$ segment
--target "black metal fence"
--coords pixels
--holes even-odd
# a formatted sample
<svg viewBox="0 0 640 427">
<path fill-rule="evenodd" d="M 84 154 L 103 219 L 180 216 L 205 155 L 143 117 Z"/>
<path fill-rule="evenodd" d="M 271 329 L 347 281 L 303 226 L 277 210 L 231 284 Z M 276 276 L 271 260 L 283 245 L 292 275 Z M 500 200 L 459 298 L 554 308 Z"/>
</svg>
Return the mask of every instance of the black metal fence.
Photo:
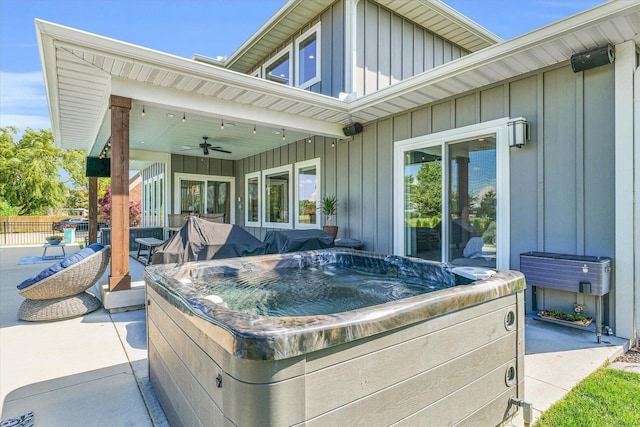
<svg viewBox="0 0 640 427">
<path fill-rule="evenodd" d="M 42 244 L 46 243 L 46 237 L 53 235 L 64 236 L 64 232 L 54 230 L 53 226 L 53 222 L 5 222 L 0 222 L 0 245 L 15 245 L 38 244 Z M 83 243 L 88 235 L 88 230 L 75 229 L 74 235 L 72 241 L 78 243 Z"/>
</svg>

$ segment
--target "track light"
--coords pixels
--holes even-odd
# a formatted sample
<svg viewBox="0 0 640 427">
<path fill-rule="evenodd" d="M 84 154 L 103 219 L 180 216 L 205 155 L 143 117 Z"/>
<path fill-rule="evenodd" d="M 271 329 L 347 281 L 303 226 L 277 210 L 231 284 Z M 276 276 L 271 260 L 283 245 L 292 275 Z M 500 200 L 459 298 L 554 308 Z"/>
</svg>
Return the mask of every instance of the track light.
<svg viewBox="0 0 640 427">
<path fill-rule="evenodd" d="M 186 115 L 183 111 L 183 115 L 182 122 L 185 123 L 186 121 Z"/>
<path fill-rule="evenodd" d="M 141 115 L 142 116 L 144 117 L 145 115 L 145 108 L 143 103 Z"/>
</svg>

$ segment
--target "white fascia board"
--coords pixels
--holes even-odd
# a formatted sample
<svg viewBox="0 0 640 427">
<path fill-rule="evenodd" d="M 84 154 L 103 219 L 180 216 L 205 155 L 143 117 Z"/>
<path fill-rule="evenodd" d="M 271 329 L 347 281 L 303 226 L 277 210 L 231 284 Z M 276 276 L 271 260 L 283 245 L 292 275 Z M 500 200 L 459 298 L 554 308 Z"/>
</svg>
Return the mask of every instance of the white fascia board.
<svg viewBox="0 0 640 427">
<path fill-rule="evenodd" d="M 465 56 L 449 63 L 410 78 L 378 91 L 348 102 L 350 112 L 354 113 L 372 106 L 389 100 L 422 87 L 428 86 L 451 77 L 460 75 L 491 63 L 498 62 L 539 44 L 571 34 L 602 21 L 640 9 L 640 2 L 630 1 L 611 1 L 574 16 L 513 39 L 495 45 Z"/>
<path fill-rule="evenodd" d="M 224 61 L 224 66 L 228 67 L 235 62 L 237 58 L 245 53 L 253 47 L 263 36 L 270 29 L 282 20 L 287 15 L 289 10 L 290 10 L 303 0 L 288 0 L 276 13 L 271 16 L 267 22 L 266 22 L 235 51 Z"/>
<path fill-rule="evenodd" d="M 35 20 L 36 32 L 39 54 L 43 72 L 45 91 L 47 97 L 49 114 L 53 133 L 54 142 L 61 146 L 60 122 L 58 106 L 59 105 L 58 94 L 56 58 L 56 49 L 52 38 L 43 34 L 42 21 Z"/>
<path fill-rule="evenodd" d="M 129 97 L 144 102 L 153 103 L 175 107 L 180 110 L 193 110 L 205 115 L 209 114 L 213 117 L 250 122 L 262 126 L 273 127 L 336 138 L 345 138 L 342 129 L 343 125 L 281 112 L 226 100 L 191 92 L 186 92 L 147 84 L 124 79 L 112 78 L 112 94 Z"/>
<path fill-rule="evenodd" d="M 503 39 L 477 23 L 446 4 L 440 0 L 417 0 L 420 2 L 426 4 L 429 8 L 437 10 L 439 13 L 473 34 L 477 37 L 484 39 L 488 43 L 492 45 L 503 41 Z"/>
</svg>

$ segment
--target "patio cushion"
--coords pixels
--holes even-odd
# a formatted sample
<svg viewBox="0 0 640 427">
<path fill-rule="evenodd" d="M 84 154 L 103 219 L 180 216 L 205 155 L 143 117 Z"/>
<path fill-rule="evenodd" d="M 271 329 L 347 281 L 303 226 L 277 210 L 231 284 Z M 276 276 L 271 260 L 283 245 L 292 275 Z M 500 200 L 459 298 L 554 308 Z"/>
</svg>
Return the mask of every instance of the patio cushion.
<svg viewBox="0 0 640 427">
<path fill-rule="evenodd" d="M 482 237 L 472 237 L 467 243 L 465 247 L 463 252 L 463 256 L 467 258 L 475 258 L 482 257 L 483 253 L 482 251 L 484 243 Z"/>
<path fill-rule="evenodd" d="M 61 271 L 95 253 L 104 248 L 104 246 L 97 243 L 95 243 L 75 253 L 70 255 L 58 263 L 46 268 L 37 275 L 25 280 L 17 286 L 17 289 L 24 289 L 52 275 Z"/>
</svg>

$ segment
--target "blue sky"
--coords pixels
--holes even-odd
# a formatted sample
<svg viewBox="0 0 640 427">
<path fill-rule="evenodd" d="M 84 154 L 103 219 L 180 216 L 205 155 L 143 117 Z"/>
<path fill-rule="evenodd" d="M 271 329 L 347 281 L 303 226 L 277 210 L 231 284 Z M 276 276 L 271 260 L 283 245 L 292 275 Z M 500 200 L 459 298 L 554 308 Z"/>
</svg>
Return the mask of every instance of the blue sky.
<svg viewBox="0 0 640 427">
<path fill-rule="evenodd" d="M 34 22 L 37 18 L 138 45 L 189 58 L 195 53 L 213 57 L 230 55 L 284 4 L 284 0 L 26 0 L 0 0 L 0 127 L 12 125 L 22 129 L 29 127 L 37 129 L 50 127 Z M 444 0 L 452 7 L 504 39 L 509 39 L 603 3 L 603 0 Z"/>
</svg>

